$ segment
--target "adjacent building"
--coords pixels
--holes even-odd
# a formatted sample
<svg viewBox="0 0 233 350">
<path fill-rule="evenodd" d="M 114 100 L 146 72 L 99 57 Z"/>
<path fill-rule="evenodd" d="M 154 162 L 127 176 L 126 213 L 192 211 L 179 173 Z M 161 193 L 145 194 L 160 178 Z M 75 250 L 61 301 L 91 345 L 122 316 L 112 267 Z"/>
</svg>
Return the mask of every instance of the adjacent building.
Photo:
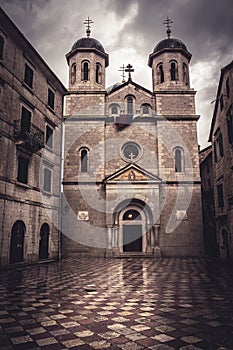
<svg viewBox="0 0 233 350">
<path fill-rule="evenodd" d="M 216 233 L 220 257 L 226 260 L 233 260 L 233 61 L 222 69 L 219 83 L 217 93 L 214 111 L 209 138 L 212 145 L 212 156 L 214 200 Z"/>
<path fill-rule="evenodd" d="M 63 99 L 66 89 L 41 57 L 1 8 L 0 9 L 0 146 L 1 151 L 0 174 L 0 220 L 1 224 L 0 239 L 0 248 L 1 266 L 19 262 L 33 262 L 58 256 L 59 203 L 60 191 L 61 147 L 61 128 L 63 108 Z"/>
<path fill-rule="evenodd" d="M 64 176 L 63 180 L 64 194 L 62 207 L 63 255 L 76 254 L 118 256 L 130 256 L 134 255 L 155 257 L 166 256 L 199 256 L 203 254 L 202 218 L 201 199 L 201 186 L 196 125 L 199 118 L 195 110 L 195 91 L 190 87 L 189 66 L 191 55 L 183 41 L 172 37 L 168 21 L 167 37 L 156 44 L 147 62 L 152 71 L 152 91 L 133 81 L 133 68 L 131 64 L 122 67 L 123 81 L 106 88 L 105 83 L 106 69 L 109 64 L 109 57 L 101 43 L 90 36 L 89 19 L 87 24 L 87 36 L 79 39 L 74 43 L 70 51 L 66 56 L 69 67 L 69 86 L 66 98 L 65 126 Z"/>
</svg>

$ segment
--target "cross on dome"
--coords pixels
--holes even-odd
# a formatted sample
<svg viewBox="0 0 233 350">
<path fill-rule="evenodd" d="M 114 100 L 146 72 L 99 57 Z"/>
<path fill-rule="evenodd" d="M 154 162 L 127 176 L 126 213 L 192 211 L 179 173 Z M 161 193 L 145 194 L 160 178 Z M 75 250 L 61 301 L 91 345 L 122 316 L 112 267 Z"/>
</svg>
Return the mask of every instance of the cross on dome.
<svg viewBox="0 0 233 350">
<path fill-rule="evenodd" d="M 121 77 L 122 75 L 122 83 L 125 83 L 125 72 L 126 66 L 125 68 L 124 63 L 122 67 L 120 67 L 119 71 L 123 72 L 122 73 Z"/>
<path fill-rule="evenodd" d="M 95 22 L 93 21 L 89 18 L 89 15 L 88 18 L 84 21 L 84 25 L 85 24 L 87 28 L 86 31 L 87 37 L 90 37 L 91 29 L 90 28 L 90 24 L 92 24 Z"/>
<path fill-rule="evenodd" d="M 163 24 L 165 24 L 167 28 L 167 38 L 170 39 L 171 33 L 171 31 L 170 24 L 174 22 L 167 16 L 167 17 L 163 22 Z"/>
<path fill-rule="evenodd" d="M 134 72 L 133 66 L 130 64 L 128 64 L 125 69 L 126 70 L 124 71 L 129 73 L 128 81 L 131 81 L 131 72 Z"/>
</svg>

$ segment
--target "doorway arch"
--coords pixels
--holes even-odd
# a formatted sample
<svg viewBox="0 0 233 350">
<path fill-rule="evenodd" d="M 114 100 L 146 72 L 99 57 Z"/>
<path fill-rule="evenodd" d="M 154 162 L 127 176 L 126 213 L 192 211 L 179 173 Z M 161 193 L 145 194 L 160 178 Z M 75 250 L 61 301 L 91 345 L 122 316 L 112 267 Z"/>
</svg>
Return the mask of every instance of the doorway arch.
<svg viewBox="0 0 233 350">
<path fill-rule="evenodd" d="M 26 227 L 23 221 L 19 220 L 18 220 L 13 224 L 11 232 L 10 249 L 10 264 L 11 264 L 24 261 L 24 240 L 26 229 Z"/>
<path fill-rule="evenodd" d="M 45 224 L 42 224 L 40 231 L 39 251 L 39 260 L 48 259 L 49 253 L 49 241 L 50 229 L 48 224 L 47 223 L 43 223 Z"/>
<path fill-rule="evenodd" d="M 153 225 L 153 216 L 151 210 L 148 205 L 144 202 L 135 198 L 130 200 L 126 200 L 118 204 L 114 211 L 114 232 L 117 232 L 117 236 L 115 240 L 119 249 L 120 253 L 134 252 L 141 253 L 145 253 L 149 250 L 150 242 L 151 229 Z"/>
</svg>

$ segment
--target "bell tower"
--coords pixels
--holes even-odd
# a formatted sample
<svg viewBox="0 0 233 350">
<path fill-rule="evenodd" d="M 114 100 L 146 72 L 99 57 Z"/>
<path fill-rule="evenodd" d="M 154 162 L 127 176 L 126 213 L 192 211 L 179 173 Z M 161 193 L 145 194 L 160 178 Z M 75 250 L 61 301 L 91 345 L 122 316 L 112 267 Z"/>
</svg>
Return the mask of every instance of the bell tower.
<svg viewBox="0 0 233 350">
<path fill-rule="evenodd" d="M 189 63 L 192 56 L 190 52 L 187 49 L 186 45 L 180 39 L 172 38 L 170 24 L 173 23 L 168 17 L 163 23 L 167 26 L 167 38 L 159 42 L 155 47 L 153 53 L 150 54 L 148 64 L 152 69 L 152 73 L 153 91 L 155 95 L 156 110 L 157 114 L 165 114 L 163 115 L 178 114 L 191 115 L 195 114 L 195 103 L 194 99 L 195 91 L 190 88 L 189 67 Z"/>
<path fill-rule="evenodd" d="M 90 25 L 94 22 L 88 17 L 84 23 L 87 27 L 86 32 L 86 36 L 77 40 L 73 45 L 70 52 L 65 55 L 69 66 L 69 84 L 68 95 L 66 99 L 66 116 L 76 115 L 80 113 L 82 114 L 95 115 L 102 115 L 106 114 L 104 109 L 106 92 L 105 87 L 105 70 L 109 63 L 108 60 L 108 55 L 99 41 L 90 37 L 91 33 Z M 92 105 L 92 111 L 90 108 Z"/>
</svg>

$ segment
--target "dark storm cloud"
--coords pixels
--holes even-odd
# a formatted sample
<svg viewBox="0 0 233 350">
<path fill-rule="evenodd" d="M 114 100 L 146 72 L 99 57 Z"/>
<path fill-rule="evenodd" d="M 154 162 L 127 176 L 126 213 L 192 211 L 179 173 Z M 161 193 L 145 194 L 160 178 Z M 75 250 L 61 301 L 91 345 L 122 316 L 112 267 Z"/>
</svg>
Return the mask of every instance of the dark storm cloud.
<svg viewBox="0 0 233 350">
<path fill-rule="evenodd" d="M 209 125 L 214 105 L 210 102 L 215 99 L 221 68 L 230 62 L 233 58 L 232 36 L 233 32 L 233 0 L 214 1 L 210 0 L 87 0 L 0 0 L 0 4 L 27 38 L 65 84 L 68 76 L 67 65 L 64 55 L 69 51 L 75 40 L 85 35 L 84 19 L 89 15 L 95 22 L 93 29 L 94 36 L 103 43 L 105 49 L 110 55 L 110 66 L 108 70 L 108 78 L 112 76 L 111 60 L 118 55 L 120 51 L 126 53 L 126 64 L 130 61 L 135 67 L 134 79 L 140 84 L 142 79 L 142 62 L 146 66 L 149 54 L 153 51 L 155 45 L 166 36 L 166 27 L 162 24 L 167 15 L 173 20 L 172 29 L 172 35 L 184 41 L 193 56 L 191 62 L 191 74 L 194 88 L 198 91 L 197 96 L 197 112 L 203 115 L 199 122 L 200 128 L 200 144 L 205 145 L 208 138 Z M 126 52 L 133 48 L 130 58 Z M 140 58 L 138 65 L 136 67 L 136 58 Z M 112 37 L 107 36 L 110 28 Z M 112 13 L 114 20 L 111 24 Z M 146 85 L 145 80 L 141 85 Z M 203 75 L 204 79 L 199 78 Z"/>
<path fill-rule="evenodd" d="M 108 0 L 107 7 L 115 12 L 119 17 L 128 12 L 130 6 L 134 3 L 139 7 L 138 14 L 134 19 L 134 21 L 125 26 L 121 36 L 121 41 L 131 30 L 134 34 L 135 42 L 139 49 L 142 48 L 150 52 L 154 48 L 150 46 L 162 39 L 165 35 L 165 29 L 162 23 L 166 16 L 171 17 L 174 23 L 172 25 L 172 35 L 181 39 L 188 43 L 189 50 L 196 53 L 192 60 L 195 62 L 200 59 L 205 59 L 216 54 L 218 58 L 228 55 L 232 53 L 233 13 L 233 0 L 214 1 L 210 0 L 164 0 L 160 1 L 150 0 L 136 0 L 132 1 L 118 0 Z M 137 37 L 141 38 L 142 34 L 146 40 L 143 43 L 137 40 Z"/>
</svg>

